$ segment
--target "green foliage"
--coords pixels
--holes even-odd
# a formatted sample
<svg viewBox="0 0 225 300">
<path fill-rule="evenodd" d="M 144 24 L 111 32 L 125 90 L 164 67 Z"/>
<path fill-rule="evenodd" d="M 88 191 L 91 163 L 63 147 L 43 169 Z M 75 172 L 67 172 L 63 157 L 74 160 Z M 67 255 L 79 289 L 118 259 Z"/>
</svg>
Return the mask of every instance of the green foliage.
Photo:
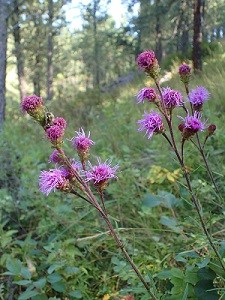
<svg viewBox="0 0 225 300">
<path fill-rule="evenodd" d="M 68 119 L 69 129 L 66 138 L 70 138 L 81 125 L 91 131 L 91 136 L 97 142 L 90 159 L 94 162 L 96 154 L 104 159 L 111 157 L 120 164 L 119 180 L 108 187 L 106 194 L 106 205 L 125 246 L 158 297 L 162 299 L 223 299 L 225 291 L 224 273 L 209 247 L 203 234 L 176 162 L 169 154 L 169 150 L 157 135 L 151 143 L 136 131 L 135 124 L 141 113 L 132 100 L 135 93 L 144 84 L 141 77 L 136 85 L 129 85 L 110 94 L 100 94 L 90 90 L 87 97 L 81 92 L 77 98 L 70 101 L 66 99 L 61 105 L 56 101 L 51 103 L 50 108 Z M 57 193 L 44 198 L 40 193 L 37 184 L 39 172 L 49 167 L 47 161 L 51 150 L 41 130 L 31 121 L 21 118 L 12 103 L 12 107 L 8 109 L 9 118 L 1 138 L 0 201 L 1 208 L 0 245 L 0 266 L 1 272 L 0 299 L 7 299 L 8 293 L 13 291 L 15 299 L 43 300 L 48 299 L 102 299 L 107 294 L 114 300 L 132 293 L 136 299 L 148 300 L 145 290 L 121 254 L 115 246 L 102 221 L 92 208 L 75 198 Z M 194 77 L 190 85 L 206 85 L 213 97 L 206 105 L 206 113 L 217 126 L 217 132 L 209 141 L 206 148 L 216 180 L 221 189 L 221 196 L 224 192 L 223 178 L 224 170 L 224 145 L 225 139 L 223 129 L 224 119 L 223 96 L 225 92 L 223 83 L 225 64 L 223 54 L 206 61 L 204 72 L 200 79 Z M 203 203 L 204 215 L 220 253 L 224 258 L 224 218 L 222 198 L 214 192 L 204 168 L 193 147 L 189 145 L 187 149 L 187 165 L 192 173 L 192 183 Z M 175 75 L 171 83 L 176 88 L 181 88 L 178 80 Z M 75 156 L 69 142 L 65 143 L 66 150 Z"/>
</svg>

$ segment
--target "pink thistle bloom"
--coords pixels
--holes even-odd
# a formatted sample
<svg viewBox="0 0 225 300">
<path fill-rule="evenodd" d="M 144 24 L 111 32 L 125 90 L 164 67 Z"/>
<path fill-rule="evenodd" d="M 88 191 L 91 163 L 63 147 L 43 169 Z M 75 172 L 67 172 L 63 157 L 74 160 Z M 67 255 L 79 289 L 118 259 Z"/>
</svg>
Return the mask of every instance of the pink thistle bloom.
<svg viewBox="0 0 225 300">
<path fill-rule="evenodd" d="M 117 176 L 115 175 L 119 167 L 118 165 L 117 165 L 113 167 L 111 165 L 111 161 L 106 161 L 103 163 L 102 164 L 100 159 L 98 159 L 98 165 L 94 166 L 92 166 L 89 162 L 90 170 L 85 172 L 87 181 L 93 181 L 94 185 L 100 186 L 103 187 L 107 183 L 109 179 L 117 178 Z"/>
<path fill-rule="evenodd" d="M 90 147 L 90 146 L 94 145 L 94 143 L 90 138 L 90 132 L 86 135 L 83 129 L 84 128 L 80 128 L 80 131 L 76 131 L 77 136 L 73 137 L 71 140 L 73 147 L 77 149 L 79 151 L 88 151 Z"/>
<path fill-rule="evenodd" d="M 162 95 L 165 106 L 167 109 L 171 109 L 175 107 L 176 106 L 181 106 L 183 103 L 183 99 L 182 95 L 179 91 L 171 89 L 170 87 L 167 87 L 162 89 Z"/>
<path fill-rule="evenodd" d="M 198 86 L 198 87 L 190 91 L 189 95 L 189 100 L 192 104 L 196 110 L 201 109 L 202 105 L 207 101 L 208 101 L 210 95 L 208 91 L 205 87 L 201 86 Z"/>
<path fill-rule="evenodd" d="M 143 103 L 145 99 L 146 100 L 149 102 L 154 102 L 157 96 L 155 90 L 153 88 L 149 88 L 145 87 L 147 88 L 143 88 L 138 92 L 137 97 L 137 103 Z"/>
<path fill-rule="evenodd" d="M 154 134 L 158 134 L 163 132 L 164 130 L 164 126 L 163 124 L 161 115 L 159 113 L 152 111 L 149 114 L 145 112 L 143 116 L 144 118 L 138 121 L 137 124 L 140 125 L 138 131 L 146 131 L 146 134 L 148 137 L 149 140 L 153 135 Z"/>
<path fill-rule="evenodd" d="M 64 167 L 64 166 L 60 168 L 61 171 L 63 175 L 66 179 L 70 179 L 74 176 L 73 171 L 74 170 L 76 171 L 80 171 L 81 167 L 81 163 L 77 161 L 73 160 L 71 164 L 71 165 L 73 169 L 73 170 L 71 170 L 67 167 Z"/>
<path fill-rule="evenodd" d="M 151 69 L 157 61 L 154 51 L 150 50 L 147 50 L 138 55 L 137 59 L 137 63 L 140 68 L 146 71 L 147 70 Z"/>
<path fill-rule="evenodd" d="M 205 127 L 201 120 L 201 115 L 200 113 L 195 111 L 193 116 L 190 116 L 189 114 L 184 118 L 180 117 L 178 117 L 184 121 L 183 126 L 183 131 L 182 131 L 184 138 L 188 138 L 190 137 L 199 131 L 203 131 L 205 128 Z"/>
<path fill-rule="evenodd" d="M 53 124 L 53 125 L 57 125 L 63 129 L 66 129 L 67 125 L 67 123 L 65 119 L 61 117 L 56 117 L 55 119 L 54 117 Z"/>
<path fill-rule="evenodd" d="M 61 139 L 64 134 L 64 129 L 61 127 L 57 125 L 54 125 L 50 126 L 50 127 L 46 129 L 46 134 L 48 139 L 54 142 L 55 141 L 59 140 L 60 139 Z"/>
<path fill-rule="evenodd" d="M 58 150 L 55 149 L 51 154 L 49 158 L 49 163 L 56 163 L 54 164 L 62 162 L 61 154 L 60 154 Z"/>
<path fill-rule="evenodd" d="M 191 71 L 191 67 L 188 65 L 184 63 L 180 65 L 179 68 L 179 73 L 181 76 L 186 75 L 190 75 Z"/>
<path fill-rule="evenodd" d="M 42 98 L 35 95 L 31 95 L 33 96 L 28 96 L 24 97 L 22 101 L 21 102 L 21 108 L 23 112 L 30 112 L 34 111 L 38 108 L 43 105 L 43 100 Z"/>
<path fill-rule="evenodd" d="M 59 189 L 63 190 L 67 185 L 68 187 L 68 182 L 60 169 L 52 169 L 48 171 L 41 171 L 41 173 L 39 177 L 39 187 L 41 192 L 48 196 L 50 192 L 57 190 L 55 189 Z"/>
</svg>

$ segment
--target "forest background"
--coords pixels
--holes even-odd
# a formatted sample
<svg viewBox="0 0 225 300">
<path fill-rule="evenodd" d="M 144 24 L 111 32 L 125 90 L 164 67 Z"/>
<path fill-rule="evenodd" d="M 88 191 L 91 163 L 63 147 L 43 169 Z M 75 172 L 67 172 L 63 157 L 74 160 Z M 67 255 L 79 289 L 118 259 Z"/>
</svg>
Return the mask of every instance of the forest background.
<svg viewBox="0 0 225 300">
<path fill-rule="evenodd" d="M 93 209 L 79 200 L 57 193 L 45 197 L 38 191 L 38 177 L 41 170 L 49 168 L 48 158 L 51 150 L 43 134 L 33 121 L 21 114 L 19 103 L 24 96 L 32 94 L 40 95 L 45 99 L 47 107 L 57 115 L 66 117 L 69 127 L 65 138 L 71 138 L 80 127 L 90 132 L 96 144 L 91 155 L 92 160 L 99 156 L 104 159 L 111 158 L 120 165 L 119 179 L 107 188 L 107 205 L 116 227 L 128 249 L 144 274 L 152 279 L 164 299 L 223 299 L 225 292 L 225 283 L 222 276 L 210 260 L 210 250 L 187 201 L 188 196 L 185 188 L 181 184 L 181 173 L 174 159 L 170 159 L 169 148 L 162 153 L 163 143 L 158 136 L 150 142 L 137 132 L 136 122 L 141 114 L 141 109 L 135 105 L 135 96 L 141 87 L 154 84 L 151 80 L 144 77 L 136 68 L 136 57 L 142 50 L 153 49 L 160 64 L 163 86 L 172 85 L 183 92 L 177 73 L 178 65 L 184 61 L 193 66 L 192 86 L 203 85 L 211 92 L 211 99 L 206 107 L 206 116 L 217 125 L 217 134 L 211 138 L 207 147 L 208 155 L 218 184 L 224 194 L 224 96 L 225 56 L 224 52 L 225 16 L 225 1 L 199 0 L 186 1 L 168 0 L 124 0 L 125 15 L 119 25 L 110 14 L 110 1 L 96 0 L 84 2 L 63 0 L 0 0 L 0 128 L 1 132 L 0 149 L 0 237 L 0 299 L 144 299 L 148 299 L 141 285 L 116 247 Z M 222 252 L 225 247 L 223 229 L 224 219 L 223 202 L 216 194 L 195 151 L 190 147 L 187 156 L 187 162 L 193 170 L 192 182 L 204 204 L 207 222 L 213 236 L 220 243 Z M 68 7 L 73 4 L 80 10 L 79 22 L 68 23 Z M 204 291 L 206 285 L 215 291 L 208 296 Z"/>
</svg>

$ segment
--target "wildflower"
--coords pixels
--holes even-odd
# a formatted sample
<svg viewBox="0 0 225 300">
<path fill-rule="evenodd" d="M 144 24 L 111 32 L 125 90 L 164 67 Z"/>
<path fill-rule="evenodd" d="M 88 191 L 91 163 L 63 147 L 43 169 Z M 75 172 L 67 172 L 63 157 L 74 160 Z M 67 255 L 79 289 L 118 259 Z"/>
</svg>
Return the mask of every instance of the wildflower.
<svg viewBox="0 0 225 300">
<path fill-rule="evenodd" d="M 57 125 L 63 129 L 66 129 L 67 125 L 67 123 L 65 119 L 61 117 L 56 117 L 55 119 L 54 117 L 53 124 L 53 125 Z"/>
<path fill-rule="evenodd" d="M 161 115 L 156 112 L 152 111 L 149 114 L 145 112 L 143 116 L 144 118 L 138 121 L 137 124 L 141 125 L 140 126 L 138 130 L 139 131 L 146 131 L 146 134 L 148 137 L 149 140 L 153 135 L 154 134 L 158 134 L 163 132 L 164 130 L 164 126 L 163 124 Z"/>
<path fill-rule="evenodd" d="M 155 90 L 153 88 L 149 88 L 145 87 L 147 88 L 143 88 L 138 92 L 137 97 L 137 103 L 141 103 L 142 102 L 143 104 L 144 100 L 147 100 L 149 102 L 154 102 L 157 96 Z"/>
<path fill-rule="evenodd" d="M 205 127 L 203 123 L 202 123 L 200 119 L 201 119 L 201 115 L 199 112 L 195 112 L 193 116 L 191 116 L 188 114 L 185 118 L 179 117 L 180 118 L 184 121 L 183 125 L 183 129 L 182 133 L 184 138 L 186 139 L 192 136 L 199 131 L 203 131 Z"/>
<path fill-rule="evenodd" d="M 173 109 L 175 106 L 179 106 L 183 104 L 183 99 L 182 95 L 179 91 L 171 89 L 170 87 L 165 87 L 167 88 L 163 88 L 162 91 L 163 102 L 164 102 L 166 108 L 169 109 Z"/>
<path fill-rule="evenodd" d="M 49 162 L 54 163 L 58 163 L 62 162 L 62 158 L 61 155 L 58 150 L 55 149 L 51 154 L 49 158 Z"/>
<path fill-rule="evenodd" d="M 46 133 L 47 137 L 50 141 L 54 143 L 55 142 L 60 141 L 62 137 L 64 134 L 64 129 L 61 127 L 57 125 L 54 125 L 50 126 L 50 127 L 46 129 Z"/>
<path fill-rule="evenodd" d="M 159 68 L 158 61 L 153 50 L 147 50 L 138 55 L 137 59 L 137 63 L 140 69 L 142 69 L 149 75 L 154 79 L 157 79 L 159 72 Z"/>
<path fill-rule="evenodd" d="M 109 180 L 109 179 L 113 179 L 118 177 L 115 175 L 119 167 L 118 165 L 117 165 L 113 167 L 111 165 L 111 161 L 106 161 L 103 163 L 102 164 L 100 159 L 98 159 L 98 165 L 94 166 L 92 166 L 89 162 L 90 170 L 88 171 L 86 171 L 86 177 L 87 181 L 93 181 L 94 185 L 98 186 L 100 189 L 104 189 L 106 186 Z"/>
<path fill-rule="evenodd" d="M 85 161 L 88 157 L 89 153 L 89 150 L 92 145 L 94 145 L 94 143 L 90 138 L 90 132 L 86 135 L 83 129 L 84 128 L 80 128 L 80 131 L 76 131 L 76 133 L 77 135 L 71 139 L 72 144 L 75 149 L 77 149 L 78 155 L 80 156 L 81 160 L 81 161 Z"/>
<path fill-rule="evenodd" d="M 68 189 L 69 185 L 69 183 L 67 179 L 65 177 L 60 169 L 51 169 L 48 171 L 41 171 L 41 173 L 39 177 L 39 187 L 41 192 L 48 196 L 50 192 L 54 191 L 57 189 L 61 190 L 65 190 Z"/>
<path fill-rule="evenodd" d="M 205 87 L 201 86 L 198 86 L 198 87 L 190 91 L 189 96 L 189 100 L 191 104 L 192 104 L 194 109 L 198 111 L 201 110 L 202 107 L 204 103 L 208 100 L 210 95 L 208 91 Z"/>
<path fill-rule="evenodd" d="M 72 169 L 68 169 L 70 168 L 64 166 L 60 168 L 61 171 L 63 175 L 66 179 L 70 179 L 74 176 L 74 172 L 72 171 L 79 171 L 81 168 L 81 166 L 80 162 L 75 161 L 74 159 L 71 164 Z"/>
<path fill-rule="evenodd" d="M 188 84 L 189 82 L 189 81 L 191 74 L 191 67 L 188 65 L 184 63 L 180 65 L 179 68 L 179 72 L 180 78 L 183 83 Z"/>
<path fill-rule="evenodd" d="M 37 121 L 42 122 L 44 119 L 45 115 L 43 103 L 43 99 L 42 98 L 35 95 L 31 95 L 33 96 L 27 96 L 23 98 L 20 105 L 23 112 L 26 112 L 37 120 Z"/>
</svg>

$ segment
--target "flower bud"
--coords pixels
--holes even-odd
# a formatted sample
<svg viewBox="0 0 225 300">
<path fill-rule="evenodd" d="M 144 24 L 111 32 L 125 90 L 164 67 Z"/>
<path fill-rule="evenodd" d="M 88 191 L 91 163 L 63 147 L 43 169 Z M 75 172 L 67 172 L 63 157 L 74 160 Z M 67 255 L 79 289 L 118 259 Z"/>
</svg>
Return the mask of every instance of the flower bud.
<svg viewBox="0 0 225 300">
<path fill-rule="evenodd" d="M 138 55 L 137 59 L 137 63 L 140 69 L 144 70 L 146 74 L 153 78 L 155 80 L 157 80 L 159 75 L 160 67 L 159 69 L 158 61 L 153 50 L 147 50 Z"/>
<path fill-rule="evenodd" d="M 209 136 L 213 135 L 216 129 L 216 125 L 214 124 L 210 124 L 207 129 L 207 136 Z"/>
<path fill-rule="evenodd" d="M 179 66 L 179 73 L 181 81 L 185 84 L 188 84 L 190 79 L 191 74 L 191 70 L 190 66 L 184 63 L 183 64 Z"/>
</svg>

